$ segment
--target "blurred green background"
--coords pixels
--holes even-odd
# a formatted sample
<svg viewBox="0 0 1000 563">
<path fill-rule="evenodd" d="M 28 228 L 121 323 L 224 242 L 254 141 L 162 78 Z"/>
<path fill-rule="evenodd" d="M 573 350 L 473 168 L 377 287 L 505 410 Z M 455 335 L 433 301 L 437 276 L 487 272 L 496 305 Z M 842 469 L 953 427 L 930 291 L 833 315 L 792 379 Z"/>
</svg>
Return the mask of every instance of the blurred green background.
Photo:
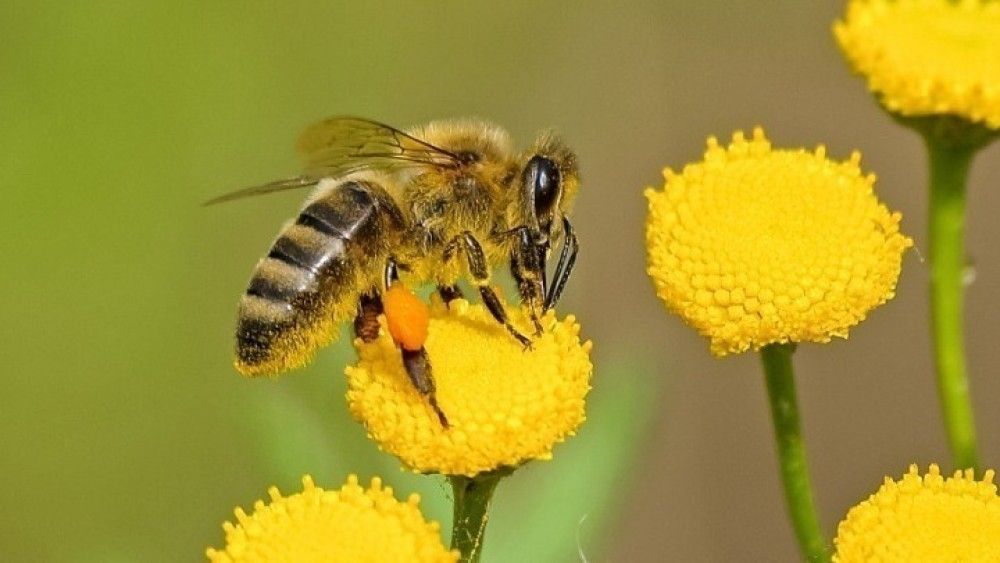
<svg viewBox="0 0 1000 563">
<path fill-rule="evenodd" d="M 921 144 L 882 115 L 840 58 L 829 32 L 841 2 L 766 1 L 662 3 L 372 3 L 364 5 L 304 2 L 1 2 L 0 13 L 0 246 L 5 263 L 0 281 L 0 355 L 3 371 L 0 420 L 0 561 L 199 561 L 206 545 L 222 545 L 221 523 L 236 505 L 248 506 L 272 484 L 293 492 L 304 472 L 333 487 L 351 472 L 381 475 L 403 493 L 421 491 L 426 511 L 449 527 L 449 492 L 442 478 L 410 475 L 372 445 L 346 413 L 342 367 L 352 356 L 341 342 L 307 369 L 276 381 L 244 381 L 230 366 L 235 305 L 252 267 L 304 194 L 285 194 L 203 209 L 199 203 L 224 191 L 297 172 L 291 145 L 303 125 L 331 114 L 357 114 L 405 127 L 441 117 L 481 115 L 506 126 L 523 145 L 539 130 L 554 126 L 579 153 L 585 178 L 574 219 L 583 245 L 579 270 L 560 309 L 578 314 L 595 346 L 596 379 L 581 435 L 558 447 L 553 462 L 531 464 L 501 486 L 486 545 L 486 561 L 746 561 L 795 559 L 795 546 L 783 510 L 761 377 L 754 356 L 714 360 L 704 341 L 662 310 L 644 274 L 642 188 L 661 182 L 660 169 L 700 158 L 705 136 L 763 124 L 777 146 L 826 144 L 835 158 L 861 148 L 865 167 L 878 173 L 880 197 L 904 213 L 904 229 L 924 245 L 925 174 Z M 800 348 L 797 358 L 804 423 L 822 517 L 830 533 L 847 508 L 874 491 L 884 474 L 901 474 L 909 463 L 947 460 L 932 382 L 926 323 L 926 268 L 915 251 L 907 256 L 897 299 L 877 311 L 844 342 Z M 972 175 L 970 248 L 978 278 L 969 293 L 970 360 L 985 463 L 995 467 L 1000 456 L 995 335 L 1000 248 L 996 243 L 1000 152 L 996 146 L 979 158 Z"/>
</svg>

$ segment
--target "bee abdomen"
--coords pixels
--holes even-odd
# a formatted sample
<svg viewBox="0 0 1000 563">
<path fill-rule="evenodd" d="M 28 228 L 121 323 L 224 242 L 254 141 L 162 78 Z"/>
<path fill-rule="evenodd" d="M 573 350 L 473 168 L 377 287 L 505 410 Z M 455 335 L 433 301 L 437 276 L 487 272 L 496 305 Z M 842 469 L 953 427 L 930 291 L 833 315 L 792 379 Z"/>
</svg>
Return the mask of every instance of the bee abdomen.
<svg viewBox="0 0 1000 563">
<path fill-rule="evenodd" d="M 350 182 L 333 188 L 306 206 L 294 222 L 287 227 L 273 244 L 267 256 L 259 262 L 240 304 L 237 332 L 237 368 L 247 375 L 281 372 L 305 363 L 316 349 L 334 337 L 339 323 L 348 312 L 353 313 L 359 292 L 359 271 L 366 271 L 376 257 L 366 250 L 379 232 L 380 224 L 391 218 L 371 190 L 381 188 Z"/>
<path fill-rule="evenodd" d="M 365 235 L 374 225 L 373 216 L 378 210 L 375 200 L 370 192 L 361 184 L 353 182 L 344 185 L 336 190 L 336 197 L 319 198 L 304 208 L 297 218 L 296 224 L 306 226 L 332 237 L 345 240 L 352 240 L 359 235 Z"/>
</svg>

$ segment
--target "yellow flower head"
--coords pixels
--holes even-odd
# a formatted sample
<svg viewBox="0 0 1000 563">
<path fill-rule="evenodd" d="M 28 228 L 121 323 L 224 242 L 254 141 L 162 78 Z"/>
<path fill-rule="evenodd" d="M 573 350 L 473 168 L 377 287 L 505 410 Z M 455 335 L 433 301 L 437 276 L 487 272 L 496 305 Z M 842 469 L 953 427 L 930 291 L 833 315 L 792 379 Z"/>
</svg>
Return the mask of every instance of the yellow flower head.
<svg viewBox="0 0 1000 563">
<path fill-rule="evenodd" d="M 994 471 L 988 470 L 981 481 L 975 481 L 972 470 L 958 471 L 950 478 L 943 478 L 937 465 L 932 464 L 927 475 L 921 477 L 916 465 L 911 465 L 908 473 L 901 480 L 893 482 L 888 476 L 879 491 L 851 509 L 839 526 L 835 544 L 837 552 L 833 560 L 843 563 L 878 561 L 912 561 L 931 562 L 938 561 L 991 562 L 1000 561 L 1000 498 L 993 483 Z"/>
<path fill-rule="evenodd" d="M 326 490 L 316 487 L 309 475 L 303 478 L 304 491 L 284 498 L 274 486 L 269 490 L 270 502 L 256 501 L 252 515 L 248 515 L 240 507 L 235 510 L 237 524 L 225 522 L 226 547 L 221 550 L 207 549 L 207 557 L 214 563 L 286 562 L 290 563 L 327 562 L 388 562 L 409 561 L 435 563 L 453 563 L 459 560 L 459 552 L 447 550 L 442 544 L 439 523 L 425 521 L 418 507 L 419 496 L 413 493 L 406 502 L 396 501 L 391 488 L 382 486 L 380 479 L 372 478 L 370 489 L 359 486 L 357 477 L 352 475 L 340 490 Z"/>
<path fill-rule="evenodd" d="M 834 24 L 834 32 L 843 52 L 856 72 L 866 76 L 869 88 L 889 111 L 906 116 L 952 114 L 993 129 L 1000 128 L 1000 3 L 977 0 L 852 0 L 848 6 L 845 19 Z"/>
<path fill-rule="evenodd" d="M 384 325 L 379 338 L 370 343 L 355 340 L 360 361 L 346 369 L 349 383 L 347 397 L 352 414 L 365 425 L 371 438 L 414 471 L 470 476 L 500 468 L 516 466 L 530 459 L 550 459 L 552 447 L 574 431 L 585 419 L 584 408 L 592 367 L 589 358 L 591 343 L 579 341 L 579 326 L 572 316 L 558 321 L 551 310 L 541 320 L 545 332 L 533 340 L 532 349 L 526 350 L 480 305 L 471 305 L 460 298 L 447 305 L 436 299 L 432 305 L 426 346 L 435 380 L 437 401 L 450 425 L 444 428 L 426 398 L 416 391 L 403 368 L 400 353 Z M 514 324 L 530 326 L 523 313 L 512 311 Z"/>
<path fill-rule="evenodd" d="M 723 355 L 776 343 L 809 341 L 826 342 L 834 336 L 846 337 L 849 328 L 864 319 L 869 310 L 891 298 L 900 272 L 902 252 L 913 243 L 899 232 L 900 214 L 890 212 L 873 195 L 874 176 L 861 174 L 857 152 L 844 162 L 827 160 L 823 146 L 811 153 L 804 150 L 773 150 L 759 127 L 749 141 L 738 131 L 729 147 L 722 147 L 711 137 L 703 161 L 686 166 L 680 174 L 665 169 L 665 190 L 647 189 L 648 213 L 646 232 L 649 271 L 658 295 L 668 307 L 710 340 L 712 353 Z"/>
</svg>

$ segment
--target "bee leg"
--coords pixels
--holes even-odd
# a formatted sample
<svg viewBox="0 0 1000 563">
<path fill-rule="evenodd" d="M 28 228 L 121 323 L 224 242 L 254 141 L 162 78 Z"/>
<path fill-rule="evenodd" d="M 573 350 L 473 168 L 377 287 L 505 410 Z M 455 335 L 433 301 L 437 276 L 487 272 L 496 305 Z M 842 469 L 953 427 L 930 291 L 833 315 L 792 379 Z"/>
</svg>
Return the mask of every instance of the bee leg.
<svg viewBox="0 0 1000 563">
<path fill-rule="evenodd" d="M 578 240 L 574 231 L 568 219 L 564 215 L 563 219 L 564 235 L 564 239 L 556 271 L 553 278 L 553 285 L 551 293 L 547 294 L 545 298 L 545 310 L 550 309 L 556 305 L 574 268 L 579 248 Z"/>
<path fill-rule="evenodd" d="M 532 241 L 529 230 L 525 227 L 520 230 L 517 244 L 512 251 L 510 261 L 510 272 L 517 283 L 522 302 L 528 306 L 536 337 L 542 335 L 543 329 L 539 320 L 539 315 L 546 291 L 544 267 L 547 247 L 536 244 Z"/>
<path fill-rule="evenodd" d="M 394 258 L 389 258 L 386 264 L 384 272 L 384 289 L 388 290 L 391 285 L 399 279 L 398 272 L 400 268 Z"/>
<path fill-rule="evenodd" d="M 361 295 L 358 305 L 358 311 L 354 320 L 354 331 L 356 336 L 361 338 L 365 342 L 371 342 L 378 338 L 380 327 L 378 318 L 384 311 L 383 303 L 379 294 L 374 288 L 372 291 Z"/>
<path fill-rule="evenodd" d="M 437 402 L 435 393 L 436 389 L 432 374 L 430 362 L 425 348 L 421 347 L 417 350 L 409 350 L 401 348 L 403 364 L 411 382 L 418 391 L 427 398 L 430 405 L 438 417 L 440 422 L 444 428 L 449 428 L 449 422 Z"/>
<path fill-rule="evenodd" d="M 457 284 L 453 285 L 437 285 L 437 292 L 445 303 L 449 305 L 452 300 L 463 298 L 464 294 L 459 286 Z"/>
<path fill-rule="evenodd" d="M 493 288 L 487 285 L 479 286 L 479 291 L 482 299 L 487 308 L 495 319 L 504 326 L 511 335 L 521 343 L 524 348 L 531 349 L 531 340 L 515 328 L 510 322 L 507 316 L 506 311 Z"/>
<path fill-rule="evenodd" d="M 412 384 L 421 394 L 425 396 L 444 428 L 448 428 L 449 424 L 447 419 L 437 402 L 435 391 L 436 390 L 429 358 L 425 348 L 422 344 L 417 349 L 408 349 L 402 342 L 396 341 L 397 346 L 401 353 L 403 365 Z M 393 257 L 387 261 L 384 273 L 384 282 L 387 292 L 394 283 L 399 281 L 398 271 L 407 269 L 402 265 L 398 264 Z"/>
<path fill-rule="evenodd" d="M 489 284 L 489 271 L 484 252 L 480 244 L 471 233 L 465 232 L 459 237 L 463 243 L 470 273 L 473 281 L 477 287 L 484 303 L 494 318 L 506 328 L 508 332 L 526 348 L 531 348 L 531 341 L 512 325 L 505 309 L 495 291 Z"/>
</svg>

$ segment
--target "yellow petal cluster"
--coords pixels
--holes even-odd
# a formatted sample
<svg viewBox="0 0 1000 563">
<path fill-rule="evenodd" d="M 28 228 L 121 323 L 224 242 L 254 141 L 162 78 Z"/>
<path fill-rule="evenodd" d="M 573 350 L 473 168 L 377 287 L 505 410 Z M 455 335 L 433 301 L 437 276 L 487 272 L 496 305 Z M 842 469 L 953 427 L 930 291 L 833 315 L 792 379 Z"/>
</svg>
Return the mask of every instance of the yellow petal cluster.
<svg viewBox="0 0 1000 563">
<path fill-rule="evenodd" d="M 403 367 L 400 353 L 384 326 L 378 339 L 370 343 L 355 340 L 359 361 L 346 369 L 349 385 L 347 397 L 351 413 L 365 425 L 371 438 L 414 471 L 469 476 L 504 467 L 513 467 L 532 459 L 550 459 L 553 446 L 573 433 L 585 418 L 585 405 L 592 369 L 589 357 L 591 342 L 580 342 L 580 326 L 571 315 L 559 321 L 551 310 L 541 320 L 545 332 L 533 339 L 532 349 L 525 349 L 480 305 L 471 305 L 460 298 L 446 305 L 437 299 L 432 303 L 428 337 L 425 343 L 437 388 L 437 402 L 448 419 L 450 427 L 444 428 L 425 397 L 416 392 Z M 516 326 L 532 326 L 521 311 L 510 310 Z"/>
<path fill-rule="evenodd" d="M 845 18 L 834 25 L 834 32 L 843 52 L 855 71 L 865 76 L 870 90 L 877 94 L 886 109 L 905 116 L 950 114 L 1000 130 L 1000 2 L 977 0 L 854 0 L 849 3 Z"/>
<path fill-rule="evenodd" d="M 212 563 L 276 563 L 344 562 L 393 563 L 403 561 L 434 563 L 453 563 L 459 560 L 459 552 L 447 550 L 442 544 L 438 523 L 426 521 L 418 508 L 419 496 L 414 494 L 405 502 L 396 501 L 391 488 L 382 486 L 380 479 L 374 477 L 369 488 L 360 487 L 354 475 L 338 490 L 325 490 L 316 486 L 310 476 L 303 477 L 303 492 L 285 497 L 274 487 L 269 490 L 270 502 L 257 501 L 252 514 L 248 515 L 240 507 L 235 510 L 237 523 L 224 523 L 226 546 L 220 550 L 209 548 L 206 553 Z"/>
<path fill-rule="evenodd" d="M 943 478 L 937 465 L 931 465 L 927 474 L 921 477 L 915 464 L 901 480 L 894 481 L 887 477 L 878 492 L 851 509 L 838 528 L 834 561 L 844 563 L 884 561 L 943 562 L 947 561 L 984 562 L 1000 562 L 1000 498 L 993 483 L 994 471 L 988 470 L 981 481 L 974 480 L 973 470 L 957 471 L 951 478 Z"/>
<path fill-rule="evenodd" d="M 647 189 L 648 211 L 646 230 L 648 272 L 664 304 L 709 339 L 713 354 L 724 355 L 776 343 L 812 341 L 825 343 L 835 336 L 847 338 L 848 328 L 864 319 L 869 310 L 893 297 L 903 253 L 913 242 L 899 232 L 900 213 L 892 213 L 878 201 L 873 191 L 874 176 L 861 174 L 857 152 L 844 162 L 827 160 L 823 146 L 815 150 L 773 150 L 759 127 L 748 141 L 740 131 L 726 148 L 710 137 L 703 161 L 685 166 L 680 175 L 667 168 L 664 190 Z"/>
</svg>

